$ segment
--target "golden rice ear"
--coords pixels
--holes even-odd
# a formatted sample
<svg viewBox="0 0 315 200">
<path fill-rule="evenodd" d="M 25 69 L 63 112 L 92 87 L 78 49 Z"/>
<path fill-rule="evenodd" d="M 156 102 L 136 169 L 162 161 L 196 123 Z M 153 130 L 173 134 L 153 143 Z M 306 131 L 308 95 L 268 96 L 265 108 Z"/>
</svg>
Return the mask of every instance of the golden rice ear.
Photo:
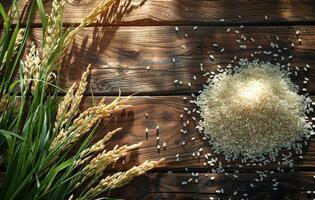
<svg viewBox="0 0 315 200">
<path fill-rule="evenodd" d="M 77 27 L 71 31 L 69 33 L 65 40 L 63 47 L 63 52 L 62 54 L 64 55 L 66 51 L 69 46 L 73 41 L 77 33 L 82 30 L 82 28 L 91 24 L 95 22 L 101 13 L 102 13 L 110 7 L 116 0 L 108 0 L 98 4 L 98 6 L 94 8 L 92 12 L 87 16 L 85 17 L 78 27 Z"/>
<path fill-rule="evenodd" d="M 67 129 L 63 132 L 57 133 L 50 147 L 50 152 L 54 151 L 57 148 L 62 148 L 62 150 L 64 150 L 68 149 L 71 145 L 75 143 L 83 136 L 91 130 L 102 118 L 107 117 L 108 117 L 115 112 L 122 108 L 119 104 L 119 102 L 117 102 L 113 101 L 112 103 L 108 105 L 104 104 L 100 104 L 89 108 L 83 112 L 71 122 L 71 125 L 67 127 Z"/>
<path fill-rule="evenodd" d="M 14 46 L 13 53 L 11 57 L 11 58 L 15 57 L 18 51 L 18 47 L 19 48 L 21 43 L 22 43 L 24 32 L 25 34 L 25 29 L 23 28 L 21 28 L 18 33 L 16 38 Z M 6 63 L 7 59 L 7 51 L 6 51 L 2 61 L 2 65 L 4 65 Z"/>
<path fill-rule="evenodd" d="M 71 104 L 74 98 L 75 91 L 77 90 L 78 85 L 75 81 L 70 88 L 68 90 L 66 94 L 63 98 L 61 102 L 59 103 L 58 108 L 56 119 L 62 118 L 62 116 L 66 116 L 70 107 Z"/>
<path fill-rule="evenodd" d="M 53 0 L 51 13 L 47 16 L 47 25 L 46 30 L 44 30 L 43 36 L 44 42 L 43 40 L 42 59 L 42 63 L 45 67 L 51 54 L 55 48 L 57 46 L 61 36 L 63 27 L 62 20 L 63 16 L 63 12 L 65 5 L 66 2 L 63 0 L 59 1 L 57 0 Z M 56 67 L 57 66 L 52 66 L 52 71 L 54 71 Z M 58 62 L 57 60 L 57 64 L 59 64 Z"/>
<path fill-rule="evenodd" d="M 108 151 L 104 150 L 95 157 L 91 159 L 91 160 L 82 170 L 83 174 L 84 172 L 84 177 L 80 183 L 81 184 L 85 182 L 87 180 L 92 177 L 100 177 L 103 173 L 106 167 L 113 163 L 114 163 L 120 158 L 127 155 L 128 152 L 134 149 L 139 148 L 142 144 L 142 142 L 139 142 L 139 143 L 131 145 L 125 145 L 123 146 L 118 148 L 117 144 L 112 150 Z M 93 181 L 90 185 L 91 185 L 95 184 L 94 183 Z"/>
<path fill-rule="evenodd" d="M 122 128 L 118 128 L 114 130 L 110 132 L 109 132 L 100 140 L 87 149 L 84 150 L 80 155 L 79 161 L 76 162 L 80 162 L 80 160 L 85 159 L 85 157 L 94 153 L 100 152 L 104 150 L 108 141 L 117 133 L 122 130 Z"/>
<path fill-rule="evenodd" d="M 62 128 L 64 124 L 70 123 L 69 122 L 69 117 L 73 116 L 73 115 L 69 110 L 73 101 L 75 92 L 77 89 L 78 85 L 75 81 L 73 84 L 68 90 L 66 94 L 58 105 L 58 107 L 57 114 L 55 119 L 56 119 L 54 127 L 54 134 L 56 134 L 56 131 Z"/>
<path fill-rule="evenodd" d="M 88 82 L 87 80 L 91 70 L 91 65 L 88 65 L 86 71 L 82 74 L 81 79 L 79 85 L 75 82 L 69 89 L 67 93 L 59 104 L 58 106 L 58 110 L 56 118 L 56 121 L 54 129 L 55 131 L 57 127 L 62 128 L 64 124 L 66 124 L 70 122 L 69 120 L 78 114 L 80 105 L 83 97 L 83 95 L 86 90 L 86 89 Z"/>
<path fill-rule="evenodd" d="M 144 174 L 148 171 L 154 168 L 160 164 L 163 160 L 159 160 L 161 161 L 146 161 L 140 165 L 132 167 L 132 168 L 125 172 L 119 172 L 105 178 L 100 181 L 95 187 L 91 188 L 80 198 L 77 200 L 91 199 L 103 192 L 122 187 L 136 177 Z"/>
<path fill-rule="evenodd" d="M 31 92 L 34 94 L 39 84 L 40 79 L 42 72 L 43 68 L 42 70 L 41 60 L 39 56 L 39 52 L 34 43 L 32 43 L 31 46 L 30 50 L 27 56 L 26 57 L 24 64 L 24 68 L 23 71 L 24 75 L 23 75 L 25 80 L 24 83 L 26 88 L 32 87 L 31 88 Z"/>
<path fill-rule="evenodd" d="M 88 78 L 90 74 L 91 70 L 91 65 L 89 64 L 85 72 L 82 74 L 80 82 L 74 96 L 74 98 L 72 102 L 69 111 L 71 116 L 72 115 L 76 115 L 78 112 L 79 106 L 82 100 L 84 92 L 86 91 L 86 88 L 88 84 Z"/>
</svg>

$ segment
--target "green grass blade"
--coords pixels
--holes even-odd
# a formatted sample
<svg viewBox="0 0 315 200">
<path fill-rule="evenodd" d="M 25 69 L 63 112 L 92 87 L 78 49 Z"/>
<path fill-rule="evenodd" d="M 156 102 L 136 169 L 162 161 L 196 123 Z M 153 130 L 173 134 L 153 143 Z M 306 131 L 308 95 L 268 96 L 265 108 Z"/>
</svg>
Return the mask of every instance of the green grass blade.
<svg viewBox="0 0 315 200">
<path fill-rule="evenodd" d="M 17 134 L 10 131 L 5 130 L 1 129 L 0 128 L 0 132 L 3 136 L 7 137 L 10 136 L 11 137 L 15 137 L 23 141 L 26 140 L 24 138 Z"/>
<path fill-rule="evenodd" d="M 41 18 L 42 28 L 45 30 L 47 26 L 47 19 L 45 10 L 43 5 L 42 0 L 36 0 L 38 11 L 39 9 L 39 13 Z"/>
<path fill-rule="evenodd" d="M 0 14 L 3 20 L 4 25 L 8 24 L 8 19 L 4 8 L 1 2 L 0 5 Z"/>
</svg>

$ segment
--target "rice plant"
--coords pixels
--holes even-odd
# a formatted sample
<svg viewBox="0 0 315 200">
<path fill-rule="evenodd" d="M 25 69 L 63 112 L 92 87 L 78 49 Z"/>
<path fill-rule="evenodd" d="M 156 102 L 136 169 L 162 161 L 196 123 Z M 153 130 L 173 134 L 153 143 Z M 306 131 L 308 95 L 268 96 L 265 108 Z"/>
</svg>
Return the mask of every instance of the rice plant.
<svg viewBox="0 0 315 200">
<path fill-rule="evenodd" d="M 107 151 L 106 147 L 111 137 L 122 129 L 120 128 L 109 132 L 100 140 L 93 144 L 92 141 L 98 125 L 102 120 L 127 107 L 128 98 L 117 98 L 108 105 L 103 99 L 97 104 L 81 112 L 79 108 L 85 91 L 92 66 L 89 65 L 83 74 L 79 83 L 75 83 L 66 91 L 58 87 L 59 73 L 62 66 L 62 59 L 77 33 L 84 27 L 96 21 L 99 15 L 113 4 L 115 0 L 109 0 L 99 4 L 77 27 L 63 28 L 63 12 L 66 5 L 66 0 L 53 0 L 51 11 L 47 14 L 41 0 L 34 0 L 29 2 L 25 22 L 25 26 L 21 28 L 21 15 L 18 8 L 20 1 L 14 0 L 10 2 L 10 8 L 6 9 L 0 3 L 0 12 L 3 24 L 3 28 L 0 41 L 0 82 L 0 130 L 1 162 L 5 170 L 5 177 L 0 189 L 0 199 L 4 200 L 25 199 L 43 199 L 48 200 L 75 199 L 93 199 L 103 192 L 118 188 L 131 181 L 134 177 L 138 176 L 155 167 L 161 161 L 147 161 L 124 172 L 119 172 L 105 177 L 103 173 L 108 166 L 127 154 L 131 150 L 139 147 L 141 143 L 119 147 Z M 36 45 L 32 42 L 30 49 L 25 48 L 31 28 L 31 21 L 35 10 L 39 11 L 42 24 L 42 38 L 41 45 Z M 56 96 L 61 92 L 65 92 L 63 98 Z"/>
</svg>

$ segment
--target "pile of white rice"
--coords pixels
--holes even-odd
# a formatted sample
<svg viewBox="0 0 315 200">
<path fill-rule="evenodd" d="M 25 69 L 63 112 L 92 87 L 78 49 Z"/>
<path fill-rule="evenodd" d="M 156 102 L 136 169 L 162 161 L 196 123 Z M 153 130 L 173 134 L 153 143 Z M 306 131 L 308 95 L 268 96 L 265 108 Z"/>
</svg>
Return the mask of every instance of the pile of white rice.
<svg viewBox="0 0 315 200">
<path fill-rule="evenodd" d="M 284 148 L 289 149 L 295 148 L 295 150 L 301 151 L 301 145 L 296 144 L 310 134 L 310 127 L 305 118 L 305 112 L 308 106 L 307 104 L 310 100 L 304 96 L 298 94 L 297 86 L 293 84 L 289 78 L 287 71 L 282 70 L 280 66 L 256 61 L 252 62 L 240 62 L 240 66 L 216 75 L 212 78 L 197 99 L 197 104 L 200 108 L 201 122 L 200 126 L 216 152 L 223 153 L 227 159 L 236 159 L 240 158 L 245 159 L 255 160 L 268 157 L 275 157 L 279 150 Z"/>
</svg>

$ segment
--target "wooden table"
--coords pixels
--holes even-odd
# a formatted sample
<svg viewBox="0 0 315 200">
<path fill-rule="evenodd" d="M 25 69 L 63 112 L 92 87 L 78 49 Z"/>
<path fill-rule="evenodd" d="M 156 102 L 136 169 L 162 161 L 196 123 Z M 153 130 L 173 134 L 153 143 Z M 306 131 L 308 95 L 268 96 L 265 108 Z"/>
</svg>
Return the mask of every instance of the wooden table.
<svg viewBox="0 0 315 200">
<path fill-rule="evenodd" d="M 202 62 L 206 71 L 215 70 L 217 65 L 226 66 L 234 56 L 247 59 L 260 45 L 264 51 L 275 51 L 270 45 L 273 42 L 288 48 L 287 55 L 294 55 L 290 62 L 292 66 L 304 67 L 308 63 L 311 67 L 309 74 L 311 82 L 307 87 L 311 95 L 315 94 L 315 57 L 315 0 L 309 0 L 201 0 L 139 0 L 131 2 L 122 0 L 117 2 L 110 12 L 104 14 L 99 22 L 83 30 L 77 37 L 71 52 L 65 61 L 62 71 L 62 86 L 66 88 L 79 79 L 83 71 L 90 62 L 93 66 L 90 86 L 97 99 L 107 95 L 109 100 L 117 95 L 119 87 L 124 95 L 135 94 L 129 102 L 133 107 L 117 115 L 99 135 L 100 137 L 114 127 L 123 127 L 123 132 L 113 139 L 112 144 L 130 144 L 145 141 L 141 148 L 133 151 L 126 157 L 124 165 L 120 160 L 110 171 L 125 170 L 146 160 L 157 160 L 165 156 L 166 161 L 155 169 L 119 190 L 111 192 L 110 196 L 128 199 L 210 199 L 214 197 L 220 199 L 293 199 L 313 199 L 315 187 L 315 138 L 311 139 L 302 159 L 295 158 L 295 171 L 286 170 L 278 173 L 276 165 L 264 167 L 244 167 L 238 179 L 222 174 L 208 173 L 212 168 L 204 166 L 204 154 L 212 151 L 195 128 L 196 123 L 190 122 L 187 134 L 181 134 L 182 122 L 180 115 L 184 113 L 184 120 L 189 119 L 182 108 L 192 109 L 192 105 L 182 97 L 190 97 L 190 93 L 196 93 L 201 89 L 206 80 L 199 66 Z M 65 9 L 64 21 L 67 26 L 75 25 L 102 0 L 70 0 Z M 274 175 L 253 187 L 249 185 L 257 175 L 255 170 L 275 170 Z M 33 37 L 36 42 L 41 39 L 40 17 L 34 19 Z M 160 146 L 166 141 L 167 147 L 158 151 L 155 127 L 160 126 Z M 91 90 L 86 95 L 83 108 L 92 104 Z M 272 190 L 272 178 L 277 178 L 279 184 L 277 192 Z M 247 49 L 240 49 L 240 45 L 236 40 L 245 35 L 248 41 L 241 41 Z M 222 161 L 229 173 L 238 168 L 232 164 L 228 167 L 226 162 Z M 181 183 L 192 177 L 192 172 L 199 173 L 198 177 L 194 175 L 192 182 L 185 185 Z M 198 151 L 203 148 L 200 158 L 193 158 L 192 153 Z M 300 32 L 299 37 L 303 41 L 298 43 L 296 31 Z M 215 56 L 214 63 L 209 58 L 210 53 Z M 174 84 L 174 80 L 182 81 L 183 85 Z M 264 60 L 270 60 L 270 56 L 260 56 Z M 180 162 L 176 161 L 175 154 L 179 154 Z M 145 128 L 150 130 L 147 138 L 145 132 Z M 215 191 L 224 188 L 224 194 Z M 48 10 L 50 3 L 46 2 L 45 6 Z M 220 48 L 214 47 L 213 43 L 219 44 Z M 301 76 L 295 80 L 301 83 Z M 215 181 L 210 181 L 211 176 L 215 177 Z M 232 194 L 238 190 L 237 196 Z M 183 147 L 182 141 L 187 142 Z M 148 112 L 148 119 L 144 116 Z M 188 87 L 188 81 L 192 86 Z"/>
</svg>

